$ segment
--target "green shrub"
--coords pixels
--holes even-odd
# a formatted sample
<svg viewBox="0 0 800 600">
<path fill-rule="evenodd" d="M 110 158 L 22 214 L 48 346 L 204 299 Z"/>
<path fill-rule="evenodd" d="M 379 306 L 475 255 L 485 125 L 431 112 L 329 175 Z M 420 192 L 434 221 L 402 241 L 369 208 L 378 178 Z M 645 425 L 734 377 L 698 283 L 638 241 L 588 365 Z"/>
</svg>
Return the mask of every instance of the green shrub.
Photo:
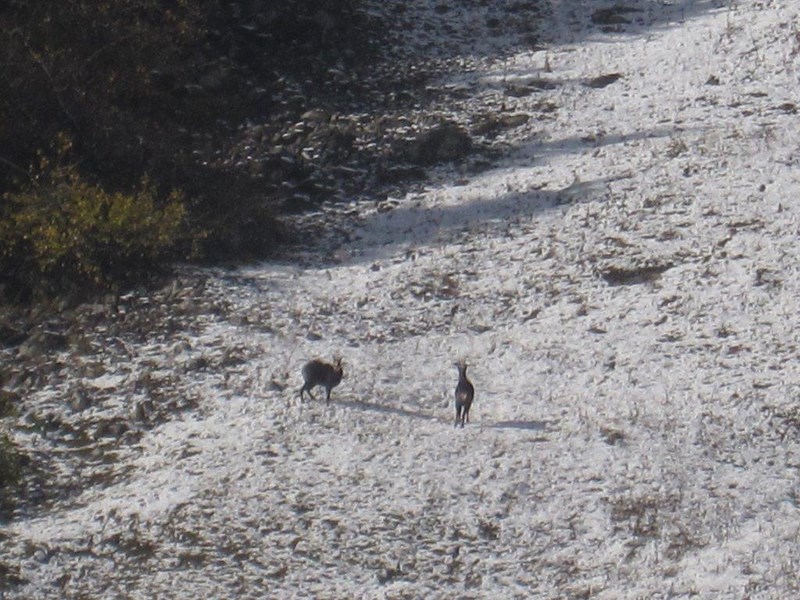
<svg viewBox="0 0 800 600">
<path fill-rule="evenodd" d="M 19 299 L 27 299 L 32 295 L 53 295 L 65 292 L 100 291 L 118 283 L 129 282 L 156 268 L 174 253 L 177 246 L 186 240 L 185 207 L 181 193 L 173 192 L 160 199 L 154 187 L 145 177 L 137 189 L 129 193 L 108 191 L 84 180 L 73 166 L 45 166 L 44 173 L 32 179 L 32 183 L 22 191 L 3 194 L 0 206 L 0 275 L 7 283 L 6 295 Z"/>
<path fill-rule="evenodd" d="M 370 27 L 361 0 L 309 0 L 217 2 L 213 0 L 35 0 L 0 0 L 0 294 L 23 300 L 35 293 L 58 293 L 65 285 L 72 288 L 99 287 L 133 276 L 171 252 L 183 221 L 201 224 L 209 233 L 202 246 L 209 260 L 268 250 L 281 241 L 272 212 L 274 200 L 265 189 L 262 176 L 252 177 L 237 158 L 244 122 L 285 124 L 306 111 L 302 98 L 339 95 L 349 108 L 355 93 L 351 85 L 334 84 L 349 65 L 364 64 L 377 27 Z M 59 163 L 80 166 L 46 170 L 29 181 L 28 168 L 42 155 L 59 157 Z M 271 155 L 271 137 L 255 141 L 255 152 Z M 309 174 L 301 169 L 286 176 L 305 181 Z M 59 141 L 63 132 L 72 140 L 65 150 Z M 168 192 L 173 189 L 182 190 L 188 201 Z M 282 169 L 274 179 L 286 182 Z"/>
</svg>

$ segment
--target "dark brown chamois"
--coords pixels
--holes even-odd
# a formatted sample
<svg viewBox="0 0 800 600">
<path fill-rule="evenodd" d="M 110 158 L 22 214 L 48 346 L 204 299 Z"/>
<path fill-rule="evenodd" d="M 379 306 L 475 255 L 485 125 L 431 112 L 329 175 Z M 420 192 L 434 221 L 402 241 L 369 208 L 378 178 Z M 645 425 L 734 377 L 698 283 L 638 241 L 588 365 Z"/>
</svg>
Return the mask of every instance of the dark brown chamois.
<svg viewBox="0 0 800 600">
<path fill-rule="evenodd" d="M 455 424 L 456 428 L 460 424 L 463 429 L 465 422 L 469 422 L 469 413 L 474 397 L 474 386 L 468 379 L 466 375 L 467 364 L 463 359 L 455 364 L 459 372 L 459 380 L 455 392 L 455 403 L 456 417 Z"/>
<path fill-rule="evenodd" d="M 300 391 L 300 397 L 302 401 L 304 393 L 307 392 L 312 400 L 316 400 L 311 391 L 315 386 L 323 386 L 326 390 L 326 402 L 330 401 L 331 390 L 335 387 L 339 385 L 343 377 L 342 359 L 339 357 L 334 357 L 334 364 L 327 363 L 318 359 L 312 360 L 305 364 L 302 370 L 304 384 Z"/>
</svg>

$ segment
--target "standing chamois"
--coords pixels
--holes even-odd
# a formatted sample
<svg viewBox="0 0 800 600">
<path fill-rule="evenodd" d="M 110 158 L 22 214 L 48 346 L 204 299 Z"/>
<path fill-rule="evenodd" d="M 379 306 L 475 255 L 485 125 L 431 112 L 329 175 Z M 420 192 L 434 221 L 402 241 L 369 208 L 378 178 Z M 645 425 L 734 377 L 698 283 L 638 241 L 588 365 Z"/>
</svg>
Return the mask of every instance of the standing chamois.
<svg viewBox="0 0 800 600">
<path fill-rule="evenodd" d="M 455 428 L 459 423 L 463 429 L 465 422 L 469 422 L 469 413 L 474 397 L 474 386 L 467 378 L 466 374 L 467 364 L 463 359 L 454 364 L 458 368 L 459 374 L 459 380 L 455 390 L 455 407 L 456 413 Z"/>
<path fill-rule="evenodd" d="M 326 402 L 330 401 L 331 390 L 335 387 L 339 385 L 343 377 L 342 359 L 339 357 L 334 357 L 334 364 L 327 363 L 318 359 L 312 360 L 305 364 L 302 370 L 302 375 L 304 379 L 304 384 L 300 391 L 300 399 L 303 400 L 303 395 L 306 391 L 313 400 L 316 400 L 311 391 L 315 386 L 323 386 L 326 390 Z"/>
</svg>

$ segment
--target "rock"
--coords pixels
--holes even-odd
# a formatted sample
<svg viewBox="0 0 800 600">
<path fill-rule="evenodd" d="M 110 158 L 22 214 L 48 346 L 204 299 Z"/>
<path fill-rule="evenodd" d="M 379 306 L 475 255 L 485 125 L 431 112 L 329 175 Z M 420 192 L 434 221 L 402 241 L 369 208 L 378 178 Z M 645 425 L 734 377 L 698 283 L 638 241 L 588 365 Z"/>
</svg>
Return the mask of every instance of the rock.
<svg viewBox="0 0 800 600">
<path fill-rule="evenodd" d="M 317 203 L 312 202 L 308 196 L 303 194 L 293 194 L 293 195 L 283 200 L 280 205 L 281 212 L 285 214 L 297 214 L 311 210 L 317 209 L 319 207 Z"/>
<path fill-rule="evenodd" d="M 208 357 L 204 356 L 195 357 L 187 361 L 184 366 L 184 371 L 187 372 L 200 371 L 204 371 L 210 368 L 211 362 Z"/>
<path fill-rule="evenodd" d="M 500 123 L 503 127 L 511 128 L 518 127 L 527 123 L 530 119 L 530 115 L 523 113 L 514 113 L 512 114 L 504 115 L 499 119 Z"/>
<path fill-rule="evenodd" d="M 320 123 L 329 122 L 331 118 L 331 114 L 327 111 L 322 109 L 310 109 L 303 113 L 300 118 L 304 121 Z"/>
<path fill-rule="evenodd" d="M 498 133 L 498 130 L 514 128 L 523 125 L 529 121 L 531 115 L 524 113 L 513 113 L 502 115 L 487 115 L 476 124 L 472 129 L 473 133 L 479 135 L 490 135 Z"/>
<path fill-rule="evenodd" d="M 381 569 L 377 575 L 377 579 L 380 585 L 385 585 L 391 582 L 397 578 L 402 576 L 402 571 L 401 567 L 399 563 L 394 567 L 388 567 Z"/>
<path fill-rule="evenodd" d="M 150 416 L 155 412 L 154 403 L 150 400 L 146 400 L 137 402 L 132 415 L 133 420 L 143 423 L 148 423 Z"/>
<path fill-rule="evenodd" d="M 0 321 L 0 346 L 7 347 L 12 347 L 17 346 L 22 343 L 27 339 L 27 333 L 21 328 L 4 321 Z"/>
<path fill-rule="evenodd" d="M 626 437 L 625 433 L 618 429 L 611 427 L 600 427 L 600 434 L 606 444 L 614 446 L 620 444 L 625 441 Z"/>
<path fill-rule="evenodd" d="M 593 12 L 591 16 L 591 21 L 593 24 L 606 26 L 613 25 L 623 25 L 632 23 L 625 15 L 637 12 L 641 12 L 641 9 L 621 5 L 617 5 L 612 7 L 599 9 Z"/>
<path fill-rule="evenodd" d="M 600 271 L 600 275 L 608 284 L 613 286 L 622 285 L 633 285 L 655 281 L 666 271 L 675 265 L 670 262 L 653 262 L 655 263 L 640 265 L 609 265 Z"/>
<path fill-rule="evenodd" d="M 611 73 L 595 77 L 584 82 L 585 87 L 595 88 L 597 89 L 606 87 L 620 79 L 623 76 L 619 73 Z"/>
<path fill-rule="evenodd" d="M 120 419 L 109 419 L 99 423 L 95 431 L 95 439 L 104 438 L 104 437 L 119 438 L 124 434 L 130 430 L 130 425 Z"/>
<path fill-rule="evenodd" d="M 511 83 L 506 86 L 505 91 L 506 95 L 513 97 L 524 97 L 538 92 L 556 89 L 559 83 L 550 80 L 538 78 L 534 78 L 524 81 Z"/>
<path fill-rule="evenodd" d="M 37 355 L 66 350 L 68 346 L 68 337 L 63 333 L 57 332 L 46 329 L 39 329 L 29 336 L 20 346 L 18 350 L 18 355 L 22 358 L 33 358 Z"/>
<path fill-rule="evenodd" d="M 377 181 L 384 184 L 394 184 L 406 181 L 425 179 L 427 175 L 424 169 L 419 166 L 409 166 L 405 165 L 387 166 L 381 165 L 377 170 L 376 175 Z"/>
<path fill-rule="evenodd" d="M 404 158 L 407 162 L 418 165 L 433 165 L 438 163 L 457 160 L 467 155 L 472 149 L 472 140 L 469 134 L 461 127 L 454 123 L 443 123 L 423 132 L 410 142 L 405 149 Z"/>
<path fill-rule="evenodd" d="M 74 391 L 70 400 L 70 407 L 74 413 L 81 412 L 88 408 L 91 404 L 91 399 L 87 391 L 83 388 L 79 388 Z"/>
<path fill-rule="evenodd" d="M 22 396 L 17 392 L 0 388 L 0 418 L 13 414 L 22 401 Z"/>
</svg>

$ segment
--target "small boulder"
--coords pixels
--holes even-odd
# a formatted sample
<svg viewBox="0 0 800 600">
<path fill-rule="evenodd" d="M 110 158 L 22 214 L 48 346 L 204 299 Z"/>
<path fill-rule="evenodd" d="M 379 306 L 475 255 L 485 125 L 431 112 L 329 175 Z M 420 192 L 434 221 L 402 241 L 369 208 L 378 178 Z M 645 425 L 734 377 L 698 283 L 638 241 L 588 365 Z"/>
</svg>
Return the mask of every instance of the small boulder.
<svg viewBox="0 0 800 600">
<path fill-rule="evenodd" d="M 461 127 L 454 123 L 443 123 L 423 132 L 409 142 L 405 149 L 404 157 L 407 162 L 418 165 L 433 165 L 438 163 L 458 160 L 468 155 L 472 148 L 472 140 L 469 134 Z"/>
<path fill-rule="evenodd" d="M 32 333 L 18 348 L 18 355 L 22 358 L 33 358 L 40 355 L 54 352 L 63 351 L 68 348 L 68 337 L 63 333 L 42 328 Z"/>
<path fill-rule="evenodd" d="M 17 346 L 25 341 L 27 337 L 27 333 L 25 332 L 24 328 L 0 319 L 0 346 L 7 347 L 12 347 Z"/>
<path fill-rule="evenodd" d="M 623 76 L 619 73 L 611 73 L 592 78 L 584 82 L 584 86 L 597 89 L 606 87 L 619 80 Z"/>
</svg>

